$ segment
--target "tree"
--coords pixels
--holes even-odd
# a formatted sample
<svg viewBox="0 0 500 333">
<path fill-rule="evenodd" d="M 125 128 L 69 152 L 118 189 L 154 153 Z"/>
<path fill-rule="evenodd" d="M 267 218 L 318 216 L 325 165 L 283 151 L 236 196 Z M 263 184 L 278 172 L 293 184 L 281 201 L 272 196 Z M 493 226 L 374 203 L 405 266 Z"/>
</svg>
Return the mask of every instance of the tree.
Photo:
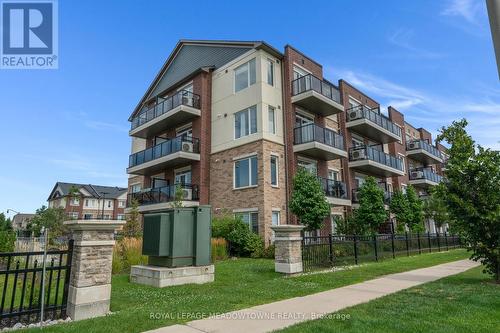
<svg viewBox="0 0 500 333">
<path fill-rule="evenodd" d="M 69 190 L 68 193 L 68 200 L 70 201 L 71 211 L 73 214 L 74 210 L 74 209 L 72 205 L 71 206 L 71 201 L 76 198 L 80 196 L 79 188 L 74 185 L 72 185 Z"/>
<path fill-rule="evenodd" d="M 441 183 L 431 190 L 430 196 L 425 200 L 423 202 L 424 218 L 433 220 L 437 228 L 441 228 L 447 223 L 449 223 L 450 218 L 447 209 L 446 204 L 443 198 L 439 194 L 439 188 L 445 184 Z"/>
<path fill-rule="evenodd" d="M 126 223 L 123 229 L 124 236 L 137 238 L 142 235 L 142 230 L 140 222 L 140 213 L 138 207 L 139 207 L 139 203 L 136 199 L 132 199 L 130 205 L 130 211 L 127 217 Z"/>
<path fill-rule="evenodd" d="M 326 199 L 324 191 L 317 177 L 303 168 L 300 168 L 293 179 L 293 189 L 291 199 L 289 205 L 290 211 L 297 216 L 301 224 L 305 226 L 308 231 L 316 230 L 321 228 L 325 218 L 330 215 L 331 209 L 329 204 Z"/>
<path fill-rule="evenodd" d="M 16 238 L 16 235 L 12 227 L 11 219 L 5 217 L 4 213 L 0 213 L 0 252 L 10 252 L 14 251 L 14 247 Z"/>
<path fill-rule="evenodd" d="M 454 121 L 451 126 L 442 128 L 437 140 L 447 142 L 450 146 L 448 151 L 449 157 L 443 182 L 443 186 L 439 186 L 436 190 L 436 195 L 442 197 L 448 210 L 453 228 L 458 231 L 468 250 L 472 251 L 471 259 L 483 263 L 485 271 L 493 275 L 497 283 L 500 283 L 500 152 L 484 148 L 476 144 L 466 131 L 467 121 L 463 119 L 459 121 Z"/>
<path fill-rule="evenodd" d="M 40 207 L 42 208 L 36 210 L 35 216 L 29 221 L 27 229 L 33 232 L 35 235 L 40 236 L 42 228 L 49 228 L 49 243 L 54 245 L 54 240 L 58 238 L 67 234 L 68 230 L 63 224 L 63 223 L 67 218 L 66 214 L 63 208 L 48 208 L 45 206 Z"/>
<path fill-rule="evenodd" d="M 388 220 L 388 213 L 385 209 L 384 198 L 384 192 L 378 185 L 374 177 L 367 177 L 365 181 L 359 190 L 359 208 L 355 210 L 355 221 L 358 225 L 358 229 L 366 233 L 368 232 L 373 234 L 378 232 L 379 229 L 382 224 Z"/>
<path fill-rule="evenodd" d="M 182 187 L 181 184 L 176 184 L 175 187 L 174 195 L 174 199 L 172 203 L 173 208 L 182 208 L 183 206 L 182 199 L 183 201 L 184 196 L 184 192 Z"/>
<path fill-rule="evenodd" d="M 410 218 L 410 207 L 407 196 L 401 191 L 395 191 L 391 199 L 390 206 L 390 211 L 395 215 L 398 226 L 398 231 L 404 231 L 403 227 L 407 225 Z"/>
<path fill-rule="evenodd" d="M 365 233 L 365 230 L 361 229 L 359 224 L 357 224 L 355 219 L 355 215 L 354 213 L 344 217 L 340 216 L 336 216 L 334 217 L 334 221 L 336 228 L 336 234 L 345 235 L 357 235 Z"/>
<path fill-rule="evenodd" d="M 418 197 L 417 193 L 411 185 L 407 187 L 406 196 L 409 208 L 409 217 L 406 222 L 409 229 L 414 232 L 420 232 L 424 230 L 423 222 L 424 220 L 423 204 L 421 199 Z"/>
</svg>

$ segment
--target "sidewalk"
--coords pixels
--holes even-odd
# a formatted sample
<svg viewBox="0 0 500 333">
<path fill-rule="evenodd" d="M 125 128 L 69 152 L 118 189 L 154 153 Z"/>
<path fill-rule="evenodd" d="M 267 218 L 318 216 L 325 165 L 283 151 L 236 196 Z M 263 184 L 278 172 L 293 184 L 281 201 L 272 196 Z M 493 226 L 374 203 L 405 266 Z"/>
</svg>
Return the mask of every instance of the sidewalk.
<svg viewBox="0 0 500 333">
<path fill-rule="evenodd" d="M 480 265 L 467 259 L 453 262 L 425 268 L 385 276 L 364 282 L 330 290 L 306 296 L 293 298 L 240 310 L 224 314 L 217 318 L 209 318 L 188 322 L 184 325 L 177 325 L 169 326 L 146 332 L 150 333 L 188 333 L 219 332 L 223 333 L 236 332 L 269 332 L 287 327 L 307 320 L 318 319 L 321 315 L 335 312 L 348 307 L 367 302 L 374 299 L 425 283 L 437 280 L 441 278 L 460 273 Z"/>
</svg>

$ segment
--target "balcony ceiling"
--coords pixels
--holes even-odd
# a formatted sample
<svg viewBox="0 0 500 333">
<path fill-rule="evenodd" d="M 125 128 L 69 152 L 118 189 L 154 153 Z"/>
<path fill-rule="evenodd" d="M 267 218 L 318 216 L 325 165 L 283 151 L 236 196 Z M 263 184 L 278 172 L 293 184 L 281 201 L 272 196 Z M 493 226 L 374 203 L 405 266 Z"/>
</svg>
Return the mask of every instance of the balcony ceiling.
<svg viewBox="0 0 500 333">
<path fill-rule="evenodd" d="M 431 180 L 425 179 L 416 179 L 414 180 L 409 180 L 409 184 L 417 188 L 427 189 L 433 186 L 439 185 L 438 184 L 438 183 Z"/>
<path fill-rule="evenodd" d="M 441 163 L 443 162 L 442 158 L 436 156 L 425 150 L 420 148 L 420 149 L 407 150 L 406 153 L 407 157 L 413 160 L 418 161 L 426 165 L 437 164 Z"/>
<path fill-rule="evenodd" d="M 294 145 L 293 149 L 295 153 L 299 153 L 306 156 L 316 159 L 323 160 L 333 160 L 342 158 L 346 158 L 348 155 L 346 151 L 341 149 L 336 148 L 319 142 L 313 141 L 314 142 L 309 142 L 301 144 Z"/>
<path fill-rule="evenodd" d="M 371 160 L 365 159 L 367 160 L 349 161 L 349 167 L 360 171 L 365 173 L 369 175 L 374 175 L 380 177 L 384 177 L 403 176 L 405 172 L 385 165 Z"/>
<path fill-rule="evenodd" d="M 377 142 L 384 143 L 396 142 L 400 140 L 399 136 L 389 131 L 375 123 L 370 121 L 366 119 L 357 119 L 355 120 L 346 122 L 346 127 L 351 130 L 371 139 L 372 140 Z"/>
<path fill-rule="evenodd" d="M 152 160 L 151 161 L 134 166 L 127 169 L 127 174 L 142 175 L 150 175 L 156 172 L 169 168 L 189 163 L 195 161 L 200 161 L 200 154 L 196 153 L 184 152 L 183 151 L 174 153 Z"/>
<path fill-rule="evenodd" d="M 324 117 L 329 116 L 340 113 L 344 111 L 344 107 L 340 104 L 333 100 L 313 90 L 308 90 L 292 97 L 292 103 L 302 107 L 310 111 L 318 114 Z"/>
</svg>

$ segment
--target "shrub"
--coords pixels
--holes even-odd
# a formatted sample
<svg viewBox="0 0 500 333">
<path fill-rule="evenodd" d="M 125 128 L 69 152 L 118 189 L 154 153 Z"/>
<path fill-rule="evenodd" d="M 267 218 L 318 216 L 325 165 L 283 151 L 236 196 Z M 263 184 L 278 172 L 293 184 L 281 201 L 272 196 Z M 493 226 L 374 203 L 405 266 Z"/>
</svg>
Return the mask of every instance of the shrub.
<svg viewBox="0 0 500 333">
<path fill-rule="evenodd" d="M 15 232 L 11 230 L 7 230 L 3 231 L 0 231 L 0 253 L 3 252 L 10 252 L 14 251 L 15 242 L 16 238 Z"/>
<path fill-rule="evenodd" d="M 239 219 L 235 218 L 227 214 L 220 217 L 213 218 L 212 223 L 212 237 L 217 238 L 223 238 L 227 240 L 229 235 L 231 231 L 235 229 L 238 223 Z"/>
<path fill-rule="evenodd" d="M 129 271 L 131 266 L 136 265 L 141 265 L 147 263 L 147 256 L 142 255 L 142 238 L 137 238 L 125 237 L 118 241 L 115 246 L 113 256 L 113 274 Z"/>
<path fill-rule="evenodd" d="M 254 233 L 250 230 L 248 225 L 244 223 L 241 219 L 235 218 L 228 214 L 225 215 L 212 220 L 212 236 L 216 238 L 223 238 L 229 242 L 231 253 L 238 256 L 246 256 L 259 257 L 264 249 L 264 244 L 260 236 Z"/>
<path fill-rule="evenodd" d="M 212 238 L 211 241 L 211 246 L 212 262 L 214 262 L 218 260 L 223 260 L 228 258 L 228 245 L 227 241 L 223 238 Z"/>
<path fill-rule="evenodd" d="M 261 256 L 262 258 L 273 259 L 275 258 L 275 246 L 274 244 L 269 246 L 262 251 L 262 255 Z"/>
</svg>

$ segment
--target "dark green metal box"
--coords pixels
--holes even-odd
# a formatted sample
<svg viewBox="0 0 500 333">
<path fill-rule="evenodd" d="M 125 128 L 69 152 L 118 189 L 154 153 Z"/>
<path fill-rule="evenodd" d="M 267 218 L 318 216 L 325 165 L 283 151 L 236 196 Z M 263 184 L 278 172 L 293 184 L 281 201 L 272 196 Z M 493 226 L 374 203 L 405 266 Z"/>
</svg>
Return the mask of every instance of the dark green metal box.
<svg viewBox="0 0 500 333">
<path fill-rule="evenodd" d="M 211 206 L 200 206 L 196 207 L 191 207 L 170 209 L 159 213 L 144 214 L 143 254 L 149 256 L 148 260 L 148 264 L 158 266 L 174 267 L 191 266 L 198 266 L 209 265 L 211 260 Z"/>
</svg>

